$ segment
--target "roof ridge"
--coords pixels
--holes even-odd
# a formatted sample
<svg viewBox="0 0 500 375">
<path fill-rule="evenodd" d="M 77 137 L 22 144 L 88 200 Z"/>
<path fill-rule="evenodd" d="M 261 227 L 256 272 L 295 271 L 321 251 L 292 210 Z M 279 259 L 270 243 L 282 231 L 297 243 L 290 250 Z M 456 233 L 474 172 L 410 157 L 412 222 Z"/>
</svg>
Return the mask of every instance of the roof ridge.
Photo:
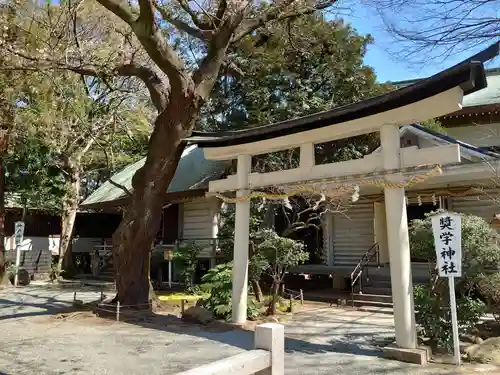
<svg viewBox="0 0 500 375">
<path fill-rule="evenodd" d="M 419 123 L 409 124 L 409 125 L 421 131 L 423 131 L 442 140 L 453 143 L 476 152 L 486 155 L 491 157 L 500 158 L 500 154 L 495 153 L 484 149 L 478 146 L 473 145 L 459 140 L 446 134 L 427 128 L 420 124 Z"/>
</svg>

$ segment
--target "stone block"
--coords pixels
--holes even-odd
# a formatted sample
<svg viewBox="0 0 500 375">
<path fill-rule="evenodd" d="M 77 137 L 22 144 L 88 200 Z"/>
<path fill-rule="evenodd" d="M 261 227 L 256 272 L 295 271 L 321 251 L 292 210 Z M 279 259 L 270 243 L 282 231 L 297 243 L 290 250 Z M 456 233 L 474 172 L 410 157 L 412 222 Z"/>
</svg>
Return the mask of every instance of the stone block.
<svg viewBox="0 0 500 375">
<path fill-rule="evenodd" d="M 184 311 L 182 318 L 188 321 L 191 321 L 196 323 L 200 323 L 205 325 L 211 323 L 214 319 L 214 318 L 211 312 L 207 310 L 202 307 L 197 306 L 193 306 Z"/>
<path fill-rule="evenodd" d="M 392 344 L 383 348 L 383 356 L 386 358 L 393 359 L 404 362 L 413 363 L 421 365 L 425 365 L 429 360 L 431 356 L 431 351 L 429 347 L 423 346 L 413 349 L 402 348 L 397 346 L 396 344 Z"/>
</svg>

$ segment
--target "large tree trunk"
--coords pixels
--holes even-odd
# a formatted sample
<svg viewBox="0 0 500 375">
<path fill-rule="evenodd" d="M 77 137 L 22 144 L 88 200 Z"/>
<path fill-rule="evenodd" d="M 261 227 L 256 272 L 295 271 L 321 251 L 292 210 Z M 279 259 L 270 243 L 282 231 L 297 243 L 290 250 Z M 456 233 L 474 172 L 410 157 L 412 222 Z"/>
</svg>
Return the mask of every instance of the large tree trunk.
<svg viewBox="0 0 500 375">
<path fill-rule="evenodd" d="M 162 207 L 169 184 L 173 177 L 184 148 L 184 143 L 182 139 L 190 134 L 199 111 L 199 103 L 194 95 L 188 95 L 184 92 L 172 94 L 169 103 L 165 110 L 156 118 L 154 130 L 150 139 L 146 163 L 135 175 L 132 182 L 133 192 L 130 203 L 124 211 L 123 218 L 117 230 L 113 236 L 113 256 L 117 293 L 116 299 L 123 305 L 131 305 L 144 309 L 149 303 L 148 293 L 150 285 L 148 271 L 149 256 L 150 248 L 159 227 Z"/>
<path fill-rule="evenodd" d="M 0 285 L 7 283 L 6 267 L 5 248 L 5 219 L 6 215 L 5 208 L 5 164 L 3 156 L 0 156 Z"/>
<path fill-rule="evenodd" d="M 79 165 L 75 165 L 68 156 L 64 162 L 68 176 L 66 181 L 67 187 L 67 191 L 66 195 L 63 199 L 62 205 L 61 224 L 61 231 L 59 249 L 59 253 L 58 270 L 61 271 L 63 270 L 70 275 L 74 273 L 75 269 L 72 256 L 72 239 L 75 221 L 78 208 L 80 192 L 80 174 Z"/>
<path fill-rule="evenodd" d="M 11 89 L 15 86 L 11 84 L 16 81 L 13 72 L 8 70 L 3 73 L 3 82 L 0 82 L 2 89 L 0 92 L 0 284 L 7 282 L 5 254 L 5 219 L 6 215 L 5 208 L 5 158 L 7 155 L 10 138 L 10 132 L 14 125 L 15 115 L 14 110 L 15 110 L 12 98 L 8 93 L 7 88 Z M 1 19 L 7 25 L 12 25 L 16 16 L 17 6 L 13 3 L 7 1 L 3 7 L 3 12 L 7 11 L 7 17 Z M 6 27 L 7 31 L 3 36 L 7 45 L 14 44 L 16 37 L 16 27 Z M 4 54 L 0 55 L 0 66 L 6 63 Z"/>
</svg>

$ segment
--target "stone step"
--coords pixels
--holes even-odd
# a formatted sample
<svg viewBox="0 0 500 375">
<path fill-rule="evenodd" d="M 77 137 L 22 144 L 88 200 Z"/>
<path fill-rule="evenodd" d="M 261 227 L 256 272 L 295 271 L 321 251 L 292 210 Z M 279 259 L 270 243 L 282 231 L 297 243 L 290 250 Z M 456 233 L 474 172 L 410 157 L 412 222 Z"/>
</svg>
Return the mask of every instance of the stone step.
<svg viewBox="0 0 500 375">
<path fill-rule="evenodd" d="M 374 295 L 391 296 L 392 294 L 392 288 L 390 287 L 381 287 L 369 285 L 367 286 L 363 286 L 362 290 L 363 294 Z"/>
<path fill-rule="evenodd" d="M 392 303 L 392 295 L 388 294 L 375 293 L 371 293 L 371 291 L 364 288 L 362 294 L 356 293 L 354 294 L 354 298 L 355 300 L 366 301 L 379 302 L 388 303 Z"/>
<path fill-rule="evenodd" d="M 114 275 L 110 274 L 111 275 L 101 274 L 100 275 L 93 278 L 97 280 L 113 282 L 114 280 Z"/>
<path fill-rule="evenodd" d="M 376 302 L 366 301 L 356 301 L 355 299 L 355 306 L 357 309 L 359 311 L 388 314 L 392 315 L 393 313 L 393 304 L 391 303 Z"/>
<path fill-rule="evenodd" d="M 391 288 L 391 284 L 390 280 L 380 280 L 374 279 L 370 277 L 369 279 L 365 281 L 365 285 L 371 287 L 387 289 L 389 289 Z"/>
<path fill-rule="evenodd" d="M 350 294 L 335 295 L 321 294 L 317 294 L 305 292 L 304 297 L 305 300 L 331 303 L 329 304 L 342 306 L 344 304 L 348 306 L 352 306 L 354 304 L 355 307 L 366 306 L 386 308 L 392 308 L 392 296 L 383 295 L 363 294 L 359 294 L 357 293 L 353 295 L 354 303 L 353 302 Z"/>
<path fill-rule="evenodd" d="M 100 273 L 95 279 L 99 280 L 108 281 L 114 281 L 114 275 L 111 271 L 111 273 Z"/>
<path fill-rule="evenodd" d="M 101 272 L 98 276 L 94 276 L 90 274 L 85 274 L 77 275 L 73 277 L 76 280 L 93 280 L 110 282 L 114 282 L 114 275 L 111 271 L 110 273 L 106 272 Z"/>
</svg>

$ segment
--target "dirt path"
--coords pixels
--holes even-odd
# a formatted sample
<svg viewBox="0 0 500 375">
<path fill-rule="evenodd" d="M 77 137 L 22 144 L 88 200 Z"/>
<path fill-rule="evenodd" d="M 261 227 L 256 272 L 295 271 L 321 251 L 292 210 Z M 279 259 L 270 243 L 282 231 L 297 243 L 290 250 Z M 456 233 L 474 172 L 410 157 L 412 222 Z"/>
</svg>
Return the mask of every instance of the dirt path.
<svg viewBox="0 0 500 375">
<path fill-rule="evenodd" d="M 223 330 L 209 331 L 168 319 L 151 327 L 148 322 L 120 323 L 94 317 L 87 313 L 70 314 L 64 319 L 55 319 L 52 314 L 72 305 L 73 291 L 54 288 L 31 287 L 15 290 L 0 290 L 0 316 L 2 331 L 0 343 L 0 374 L 107 374 L 111 375 L 132 374 L 171 374 L 236 354 L 251 348 L 253 344 L 253 333 L 237 330 Z M 393 338 L 392 316 L 386 314 L 364 313 L 321 305 L 315 305 L 296 315 L 286 326 L 286 375 L 350 374 L 374 375 L 479 374 L 483 370 L 493 373 L 500 371 L 487 367 L 467 367 L 457 372 L 453 367 L 433 366 L 424 368 L 378 358 L 380 347 Z M 89 301 L 99 298 L 100 292 L 87 289 L 77 295 L 80 300 Z"/>
</svg>

